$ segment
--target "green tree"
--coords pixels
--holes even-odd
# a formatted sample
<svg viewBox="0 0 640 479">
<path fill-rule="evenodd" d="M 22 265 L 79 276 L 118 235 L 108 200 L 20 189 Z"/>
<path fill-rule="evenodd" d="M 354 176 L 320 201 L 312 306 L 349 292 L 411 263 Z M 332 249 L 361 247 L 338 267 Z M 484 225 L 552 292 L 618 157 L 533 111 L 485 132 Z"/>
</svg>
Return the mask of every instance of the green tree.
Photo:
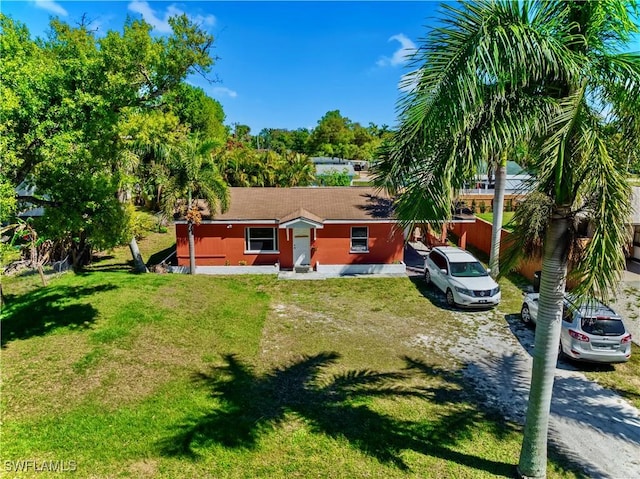
<svg viewBox="0 0 640 479">
<path fill-rule="evenodd" d="M 75 27 L 53 19 L 48 39 L 32 41 L 26 27 L 1 14 L 0 56 L 4 59 L 0 62 L 2 131 L 0 146 L 3 159 L 3 176 L 14 187 L 26 180 L 36 186 L 39 197 L 24 198 L 32 203 L 45 206 L 45 217 L 39 226 L 52 238 L 67 246 L 74 259 L 74 268 L 79 268 L 89 260 L 92 248 L 105 248 L 127 241 L 130 231 L 127 210 L 118 196 L 132 183 L 132 169 L 122 167 L 122 162 L 133 157 L 123 150 L 128 147 L 122 137 L 122 124 L 131 113 L 154 110 L 162 107 L 164 97 L 179 86 L 189 74 L 208 71 L 214 62 L 210 54 L 213 38 L 192 24 L 185 15 L 169 19 L 173 33 L 166 37 L 151 37 L 151 26 L 142 21 L 127 21 L 122 33 L 111 31 L 100 39 L 85 24 Z"/>
<path fill-rule="evenodd" d="M 351 128 L 351 121 L 347 118 L 342 116 L 339 110 L 334 110 L 326 113 L 318 122 L 318 124 L 313 131 L 309 140 L 312 151 L 316 154 L 321 154 L 329 156 L 337 155 L 339 157 L 344 158 L 343 154 L 346 146 L 354 141 L 354 134 Z"/>
<path fill-rule="evenodd" d="M 188 125 L 191 132 L 196 133 L 204 137 L 221 142 L 225 142 L 227 135 L 227 130 L 224 124 L 225 118 L 225 114 L 221 104 L 216 100 L 208 96 L 201 88 L 195 87 L 186 83 L 180 83 L 173 91 L 166 95 L 164 100 L 170 110 L 174 112 L 179 119 L 181 124 Z"/>
<path fill-rule="evenodd" d="M 340 171 L 336 169 L 332 169 L 327 172 L 322 174 L 317 174 L 316 179 L 318 185 L 323 186 L 351 186 L 351 178 L 348 173 L 346 169 Z"/>
<path fill-rule="evenodd" d="M 200 205 L 197 200 L 205 200 L 212 218 L 218 210 L 226 211 L 229 204 L 229 197 L 228 186 L 220 172 L 212 154 L 219 144 L 209 140 L 203 140 L 197 135 L 192 135 L 174 150 L 170 152 L 170 159 L 169 163 L 171 172 L 167 186 L 163 195 L 163 203 L 164 209 L 168 215 L 173 215 L 176 206 L 187 219 L 190 265 L 190 274 L 196 274 L 194 228 L 200 223 Z"/>
<path fill-rule="evenodd" d="M 284 154 L 282 164 L 278 174 L 277 186 L 285 187 L 308 186 L 314 182 L 315 178 L 315 166 L 306 155 L 289 151 Z"/>
<path fill-rule="evenodd" d="M 377 180 L 400 192 L 396 211 L 406 221 L 432 219 L 442 221 L 448 217 L 455 192 L 477 171 L 478 163 L 524 143 L 529 145 L 529 165 L 536 177 L 535 189 L 515 216 L 516 245 L 521 253 L 534 254 L 542 248 L 543 263 L 531 387 L 519 471 L 523 477 L 545 478 L 549 412 L 560 333 L 563 299 L 569 257 L 576 263 L 572 274 L 581 279 L 577 293 L 602 296 L 617 286 L 624 263 L 625 224 L 629 211 L 629 190 L 624 177 L 623 158 L 615 157 L 617 151 L 638 151 L 638 112 L 640 108 L 640 59 L 638 54 L 624 53 L 619 49 L 630 43 L 632 33 L 637 31 L 637 6 L 619 1 L 599 2 L 482 2 L 457 6 L 445 4 L 444 27 L 432 30 L 414 58 L 418 68 L 406 83 L 414 87 L 400 102 L 400 126 L 386 150 Z M 580 215 L 593 220 L 594 234 L 585 249 L 576 240 Z M 607 131 L 611 124 L 619 125 L 621 147 L 616 147 Z"/>
<path fill-rule="evenodd" d="M 292 151 L 302 154 L 310 154 L 308 142 L 311 135 L 309 130 L 305 128 L 299 128 L 292 132 L 292 143 L 291 147 Z"/>
<path fill-rule="evenodd" d="M 248 125 L 244 125 L 239 123 L 234 123 L 233 128 L 233 136 L 235 140 L 246 145 L 251 145 L 251 129 Z"/>
</svg>

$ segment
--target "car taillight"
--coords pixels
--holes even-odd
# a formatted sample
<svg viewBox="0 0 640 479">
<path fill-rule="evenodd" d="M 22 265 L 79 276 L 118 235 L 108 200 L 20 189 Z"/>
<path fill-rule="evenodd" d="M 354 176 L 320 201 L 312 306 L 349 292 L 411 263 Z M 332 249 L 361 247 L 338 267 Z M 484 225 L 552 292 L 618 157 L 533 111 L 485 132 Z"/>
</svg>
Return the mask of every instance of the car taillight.
<svg viewBox="0 0 640 479">
<path fill-rule="evenodd" d="M 569 329 L 568 332 L 570 336 L 578 340 L 579 341 L 586 342 L 590 342 L 589 337 L 583 334 L 573 330 Z"/>
<path fill-rule="evenodd" d="M 621 339 L 621 343 L 624 344 L 631 342 L 632 336 L 631 334 L 627 334 Z"/>
</svg>

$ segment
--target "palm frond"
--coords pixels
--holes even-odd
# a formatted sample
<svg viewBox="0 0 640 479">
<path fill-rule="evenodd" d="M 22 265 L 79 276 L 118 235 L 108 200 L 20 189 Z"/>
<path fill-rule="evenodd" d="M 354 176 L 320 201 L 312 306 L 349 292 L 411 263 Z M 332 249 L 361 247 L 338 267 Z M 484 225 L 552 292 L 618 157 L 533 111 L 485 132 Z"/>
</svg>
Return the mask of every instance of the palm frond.
<svg viewBox="0 0 640 479">
<path fill-rule="evenodd" d="M 589 142 L 588 148 L 583 144 L 584 158 L 584 178 L 578 191 L 578 198 L 585 197 L 584 210 L 593 227 L 593 233 L 581 255 L 577 259 L 575 269 L 571 272 L 572 277 L 579 279 L 579 284 L 575 292 L 593 294 L 603 299 L 617 288 L 625 263 L 624 248 L 627 243 L 629 234 L 626 224 L 630 215 L 630 190 L 623 171 L 617 168 L 616 161 L 609 150 L 607 139 L 600 134 L 600 130 L 593 124 L 584 124 L 585 133 L 582 137 L 585 143 Z"/>
<path fill-rule="evenodd" d="M 544 238 L 552 217 L 554 204 L 551 198 L 543 193 L 533 191 L 527 195 L 517 208 L 511 223 L 514 232 L 510 235 L 509 243 L 504 250 L 500 260 L 501 266 L 499 274 L 503 275 L 516 268 L 522 258 L 533 259 L 538 259 L 542 258 Z"/>
</svg>

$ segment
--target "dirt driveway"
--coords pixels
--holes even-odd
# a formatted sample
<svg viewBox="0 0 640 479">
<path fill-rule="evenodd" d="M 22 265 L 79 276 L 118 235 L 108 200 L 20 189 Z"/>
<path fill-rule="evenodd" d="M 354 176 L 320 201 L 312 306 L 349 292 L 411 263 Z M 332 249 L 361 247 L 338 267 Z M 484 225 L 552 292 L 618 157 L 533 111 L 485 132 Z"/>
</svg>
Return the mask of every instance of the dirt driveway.
<svg viewBox="0 0 640 479">
<path fill-rule="evenodd" d="M 550 422 L 550 441 L 576 464 L 581 465 L 589 478 L 640 478 L 640 412 L 614 392 L 604 388 L 589 380 L 574 366 L 566 362 L 560 362 L 556 371 Z M 488 405 L 497 408 L 508 419 L 524 424 L 533 359 L 534 331 L 522 324 L 518 315 L 511 315 L 455 312 L 465 321 L 479 323 L 482 333 L 473 338 L 468 338 L 465 344 L 453 345 L 453 354 L 464 355 L 473 352 L 463 374 L 486 399 Z"/>
<path fill-rule="evenodd" d="M 618 290 L 616 298 L 610 304 L 616 311 L 622 315 L 632 335 L 632 339 L 636 344 L 640 345 L 640 262 L 628 260 L 627 267 L 623 274 L 622 281 Z"/>
<path fill-rule="evenodd" d="M 640 477 L 640 412 L 616 393 L 589 380 L 572 363 L 560 362 L 556 371 L 550 423 L 550 441 L 560 453 L 591 478 L 631 479 Z M 452 356 L 460 358 L 466 363 L 463 372 L 466 379 L 482 397 L 487 407 L 498 411 L 509 420 L 524 425 L 532 365 L 532 355 L 535 331 L 521 323 L 520 315 L 497 310 L 475 312 L 453 311 L 454 316 L 466 325 L 469 332 L 468 337 L 451 339 L 446 345 Z M 446 309 L 444 295 L 432 289 L 429 293 L 431 300 Z M 420 340 L 426 344 L 431 339 L 426 336 Z"/>
</svg>

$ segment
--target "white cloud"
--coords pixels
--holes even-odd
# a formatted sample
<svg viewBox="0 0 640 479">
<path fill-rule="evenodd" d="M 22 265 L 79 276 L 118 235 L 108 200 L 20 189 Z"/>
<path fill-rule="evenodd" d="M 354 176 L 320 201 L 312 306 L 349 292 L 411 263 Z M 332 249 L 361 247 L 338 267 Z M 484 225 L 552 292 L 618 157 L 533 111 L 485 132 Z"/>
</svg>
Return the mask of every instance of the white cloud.
<svg viewBox="0 0 640 479">
<path fill-rule="evenodd" d="M 416 70 L 403 75 L 400 80 L 398 86 L 399 90 L 405 93 L 408 93 L 414 90 L 418 86 L 419 80 L 419 70 Z"/>
<path fill-rule="evenodd" d="M 42 9 L 46 10 L 57 15 L 64 16 L 68 16 L 68 12 L 60 5 L 56 2 L 51 0 L 35 0 L 35 6 Z"/>
<path fill-rule="evenodd" d="M 394 52 L 392 57 L 383 56 L 375 63 L 381 67 L 402 65 L 408 61 L 411 55 L 415 52 L 417 48 L 414 42 L 409 39 L 406 35 L 400 33 L 389 38 L 389 41 L 398 41 L 400 44 L 400 48 Z"/>
<path fill-rule="evenodd" d="M 168 6 L 164 13 L 157 14 L 151 7 L 147 1 L 141 0 L 135 0 L 128 4 L 128 10 L 141 14 L 146 22 L 153 26 L 156 31 L 160 33 L 171 33 L 171 28 L 168 22 L 169 18 L 174 16 L 181 15 L 185 12 L 180 9 L 174 4 Z M 215 15 L 200 15 L 192 16 L 188 15 L 191 21 L 203 27 L 210 27 L 214 25 L 216 20 Z"/>
<path fill-rule="evenodd" d="M 224 87 L 214 87 L 212 90 L 212 94 L 216 96 L 227 96 L 231 98 L 236 98 L 237 96 L 237 92 L 228 88 Z"/>
</svg>

